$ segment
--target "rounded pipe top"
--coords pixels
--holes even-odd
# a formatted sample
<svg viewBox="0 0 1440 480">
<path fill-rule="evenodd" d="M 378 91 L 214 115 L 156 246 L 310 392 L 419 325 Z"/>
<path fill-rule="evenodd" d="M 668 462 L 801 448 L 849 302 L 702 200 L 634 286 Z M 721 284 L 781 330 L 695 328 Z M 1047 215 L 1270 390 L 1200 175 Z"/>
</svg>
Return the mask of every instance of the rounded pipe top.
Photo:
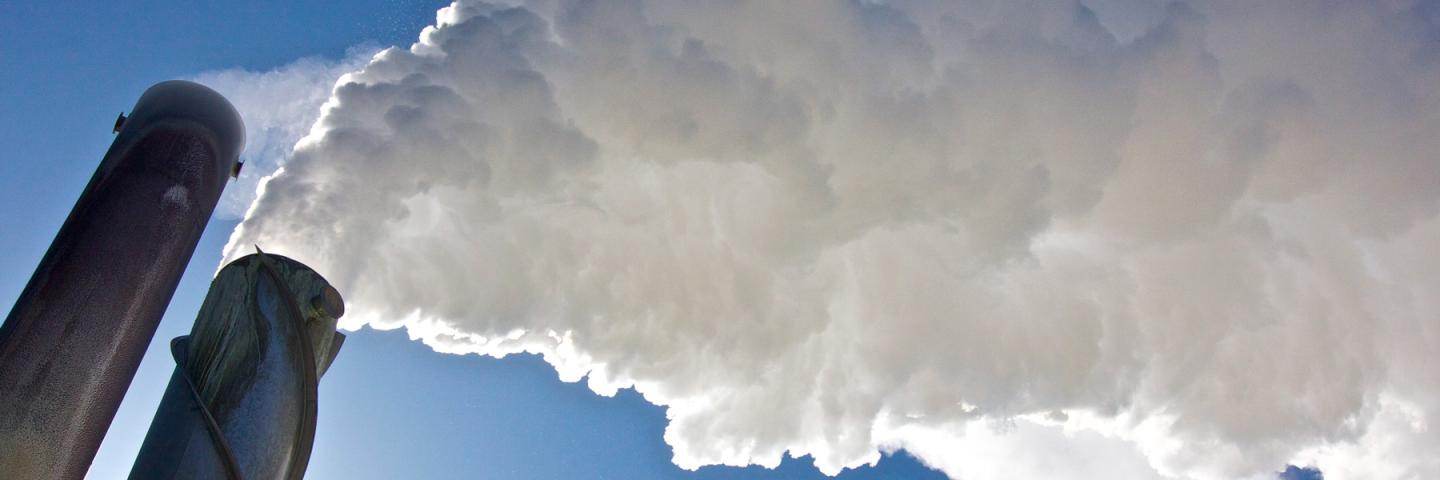
<svg viewBox="0 0 1440 480">
<path fill-rule="evenodd" d="M 170 120 L 187 120 L 196 122 L 211 130 L 216 136 L 219 158 L 229 161 L 237 161 L 245 142 L 245 128 L 240 114 L 224 96 L 206 86 L 193 82 L 181 80 L 171 80 L 155 84 L 144 92 L 131 112 L 120 127 L 119 136 L 141 132 L 152 122 Z"/>
</svg>

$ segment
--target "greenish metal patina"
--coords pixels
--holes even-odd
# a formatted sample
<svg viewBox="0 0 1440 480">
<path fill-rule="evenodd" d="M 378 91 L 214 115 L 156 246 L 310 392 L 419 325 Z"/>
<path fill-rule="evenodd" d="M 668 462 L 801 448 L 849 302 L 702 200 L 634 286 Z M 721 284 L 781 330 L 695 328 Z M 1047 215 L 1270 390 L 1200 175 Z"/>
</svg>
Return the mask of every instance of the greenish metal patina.
<svg viewBox="0 0 1440 480">
<path fill-rule="evenodd" d="M 251 288 L 267 266 L 274 269 L 295 299 L 314 353 L 317 378 L 323 375 L 333 360 L 332 346 L 335 342 L 337 320 L 345 311 L 340 294 L 318 273 L 301 263 L 280 255 L 258 253 L 237 259 L 220 271 L 214 280 L 190 334 L 189 356 L 184 366 L 206 404 L 213 408 L 219 398 L 232 397 L 236 390 L 246 387 L 243 380 L 255 369 L 265 323 L 252 320 L 257 289 Z"/>
<path fill-rule="evenodd" d="M 223 267 L 214 280 L 190 334 L 173 340 L 172 350 L 177 366 L 131 472 L 131 479 L 227 478 L 232 479 L 302 479 L 308 462 L 316 423 L 318 381 L 333 361 L 345 337 L 334 329 L 345 308 L 340 295 L 322 276 L 303 264 L 285 257 L 261 252 L 241 258 Z"/>
</svg>

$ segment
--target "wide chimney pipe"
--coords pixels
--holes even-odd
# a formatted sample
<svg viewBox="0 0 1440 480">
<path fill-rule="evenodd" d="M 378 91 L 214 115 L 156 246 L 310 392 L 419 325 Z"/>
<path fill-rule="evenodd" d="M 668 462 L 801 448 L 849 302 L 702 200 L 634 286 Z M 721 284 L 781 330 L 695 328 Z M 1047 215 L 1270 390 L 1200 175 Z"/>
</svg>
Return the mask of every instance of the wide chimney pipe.
<svg viewBox="0 0 1440 480">
<path fill-rule="evenodd" d="M 238 112 L 223 96 L 197 83 L 169 80 L 152 86 L 140 97 L 129 117 L 116 121 L 117 136 L 0 329 L 0 477 L 21 479 L 80 479 L 85 475 L 170 301 L 229 176 L 238 172 L 238 156 L 244 145 L 244 127 Z"/>
</svg>

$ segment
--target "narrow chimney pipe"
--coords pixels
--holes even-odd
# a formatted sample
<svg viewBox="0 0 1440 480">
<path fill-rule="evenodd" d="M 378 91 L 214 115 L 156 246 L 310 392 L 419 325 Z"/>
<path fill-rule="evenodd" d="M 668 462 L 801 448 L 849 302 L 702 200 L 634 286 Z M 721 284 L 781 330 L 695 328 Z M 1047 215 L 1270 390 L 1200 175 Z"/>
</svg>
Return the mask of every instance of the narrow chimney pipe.
<svg viewBox="0 0 1440 480">
<path fill-rule="evenodd" d="M 223 96 L 202 85 L 182 80 L 156 83 L 141 96 L 129 116 L 117 120 L 117 136 L 0 329 L 0 470 L 6 478 L 83 479 L 132 379 L 225 186 L 236 167 L 244 142 L 244 127 L 238 112 Z"/>
</svg>

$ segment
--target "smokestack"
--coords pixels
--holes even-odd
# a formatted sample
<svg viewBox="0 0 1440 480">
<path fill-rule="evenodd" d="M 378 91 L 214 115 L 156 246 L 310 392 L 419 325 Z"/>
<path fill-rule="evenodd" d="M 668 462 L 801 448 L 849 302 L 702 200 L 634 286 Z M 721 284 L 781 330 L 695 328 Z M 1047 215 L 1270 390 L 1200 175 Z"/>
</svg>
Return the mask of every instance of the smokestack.
<svg viewBox="0 0 1440 480">
<path fill-rule="evenodd" d="M 115 125 L 118 135 L 0 329 L 0 471 L 13 478 L 79 479 L 84 476 L 124 395 L 226 183 L 238 169 L 237 159 L 245 141 L 241 116 L 223 96 L 197 83 L 170 80 L 152 86 L 141 96 L 128 119 L 122 116 Z"/>
<path fill-rule="evenodd" d="M 344 336 L 334 329 L 345 308 L 342 297 L 323 277 L 302 263 L 281 256 L 258 253 L 231 262 L 216 275 L 190 334 L 175 339 L 170 345 L 177 365 L 131 471 L 130 480 L 219 479 L 302 479 L 307 468 L 315 434 L 318 383 L 343 344 Z"/>
</svg>

